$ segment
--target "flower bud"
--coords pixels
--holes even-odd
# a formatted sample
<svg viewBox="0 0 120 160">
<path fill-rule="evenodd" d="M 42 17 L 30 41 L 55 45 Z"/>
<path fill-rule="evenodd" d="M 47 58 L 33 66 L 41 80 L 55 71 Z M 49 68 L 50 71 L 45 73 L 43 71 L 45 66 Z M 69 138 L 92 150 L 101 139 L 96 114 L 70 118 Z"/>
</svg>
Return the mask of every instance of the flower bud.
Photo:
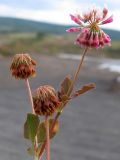
<svg viewBox="0 0 120 160">
<path fill-rule="evenodd" d="M 12 73 L 13 76 L 17 79 L 27 79 L 27 78 L 35 76 L 35 72 L 36 74 L 34 67 L 36 64 L 37 63 L 33 60 L 31 58 L 29 55 L 30 54 L 16 54 L 13 58 L 12 65 L 11 63 L 10 69 Z"/>
<path fill-rule="evenodd" d="M 58 98 L 53 87 L 48 85 L 43 85 L 45 86 L 40 86 L 39 88 L 34 91 L 33 96 L 33 101 L 35 113 L 38 115 L 45 116 L 49 116 L 56 112 L 58 108 L 59 108 L 61 103 L 60 102 L 58 99 Z"/>
<path fill-rule="evenodd" d="M 104 7 L 103 10 L 103 19 L 107 16 L 108 12 L 108 11 L 107 7 Z"/>
</svg>

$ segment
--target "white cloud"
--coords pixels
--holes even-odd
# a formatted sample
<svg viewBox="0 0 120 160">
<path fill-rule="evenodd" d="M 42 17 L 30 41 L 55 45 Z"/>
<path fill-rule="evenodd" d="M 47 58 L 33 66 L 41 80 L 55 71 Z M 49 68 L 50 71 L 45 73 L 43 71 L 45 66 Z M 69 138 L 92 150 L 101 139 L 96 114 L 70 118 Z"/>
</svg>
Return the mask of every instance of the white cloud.
<svg viewBox="0 0 120 160">
<path fill-rule="evenodd" d="M 19 17 L 17 18 L 31 19 L 41 21 L 49 21 L 47 22 L 66 24 L 71 22 L 69 16 L 70 12 L 65 10 L 57 9 L 50 11 L 52 10 L 38 10 L 26 9 L 22 9 L 11 7 L 6 5 L 0 4 L 0 16 Z"/>
<path fill-rule="evenodd" d="M 107 2 L 115 4 L 115 3 L 119 3 L 120 5 L 120 0 L 113 0 L 115 1 L 111 0 L 107 0 Z"/>
<path fill-rule="evenodd" d="M 120 19 L 119 21 L 120 17 L 120 10 L 116 10 L 111 13 L 112 15 L 113 13 L 113 22 L 109 24 L 106 25 L 107 28 L 110 28 L 120 30 Z"/>
<path fill-rule="evenodd" d="M 52 10 L 39 10 L 25 9 L 21 9 L 8 6 L 9 5 L 0 4 L 0 16 L 4 16 L 15 17 L 34 20 L 40 21 L 44 21 L 53 23 L 66 24 L 74 24 L 70 19 L 69 14 L 71 13 L 75 13 L 76 11 L 83 10 L 85 4 L 79 4 L 79 6 L 76 4 L 75 4 L 73 0 L 69 2 L 68 0 L 67 1 L 63 0 L 62 2 L 57 2 L 56 5 L 56 9 L 51 11 Z M 107 24 L 109 25 L 103 25 L 106 26 L 108 28 L 116 29 L 120 30 L 120 23 L 119 19 L 120 15 L 120 11 L 118 10 L 116 10 L 111 13 L 114 15 L 114 19 L 113 23 Z"/>
<path fill-rule="evenodd" d="M 11 11 L 11 7 L 8 6 L 3 4 L 0 4 L 0 15 L 9 15 L 7 14 Z"/>
</svg>

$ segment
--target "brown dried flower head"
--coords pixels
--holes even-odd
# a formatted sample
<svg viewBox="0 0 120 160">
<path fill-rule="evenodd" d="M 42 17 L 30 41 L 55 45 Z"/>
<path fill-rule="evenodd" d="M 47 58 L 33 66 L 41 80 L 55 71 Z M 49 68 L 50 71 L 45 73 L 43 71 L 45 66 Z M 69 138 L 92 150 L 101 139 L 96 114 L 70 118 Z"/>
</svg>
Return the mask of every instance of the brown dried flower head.
<svg viewBox="0 0 120 160">
<path fill-rule="evenodd" d="M 34 68 L 34 67 L 36 64 L 36 62 L 30 58 L 32 57 L 28 56 L 30 55 L 26 53 L 27 54 L 16 54 L 13 58 L 12 65 L 11 63 L 10 69 L 12 73 L 13 76 L 17 79 L 27 79 L 27 78 L 35 76 L 36 72 Z"/>
<path fill-rule="evenodd" d="M 33 101 L 35 113 L 38 115 L 45 116 L 49 116 L 56 112 L 59 107 L 60 107 L 60 103 L 56 94 L 55 90 L 52 86 L 46 85 L 42 86 L 39 87 L 39 88 L 34 91 L 33 96 Z"/>
</svg>

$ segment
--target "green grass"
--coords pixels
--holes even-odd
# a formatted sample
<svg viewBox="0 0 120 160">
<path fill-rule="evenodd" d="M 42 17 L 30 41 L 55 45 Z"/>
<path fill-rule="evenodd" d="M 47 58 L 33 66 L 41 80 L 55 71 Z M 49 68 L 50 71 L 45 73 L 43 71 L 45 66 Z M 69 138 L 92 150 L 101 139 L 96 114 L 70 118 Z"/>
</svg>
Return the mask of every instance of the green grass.
<svg viewBox="0 0 120 160">
<path fill-rule="evenodd" d="M 79 54 L 83 51 L 82 50 L 80 47 L 80 46 L 74 44 L 74 39 L 75 41 L 76 35 L 74 34 L 56 35 L 48 34 L 50 35 L 43 33 L 39 32 L 37 33 L 20 33 L 8 34 L 4 34 L 0 35 L 0 54 L 4 55 L 5 56 L 13 55 L 14 54 L 24 52 L 32 53 L 47 54 L 51 54 L 66 53 Z M 88 51 L 92 53 L 92 54 L 89 55 L 95 55 L 97 51 L 98 54 L 100 52 L 104 52 L 104 56 L 109 57 L 116 58 L 120 58 L 120 41 L 112 41 L 112 45 L 110 47 L 108 46 L 103 49 L 95 50 Z"/>
</svg>

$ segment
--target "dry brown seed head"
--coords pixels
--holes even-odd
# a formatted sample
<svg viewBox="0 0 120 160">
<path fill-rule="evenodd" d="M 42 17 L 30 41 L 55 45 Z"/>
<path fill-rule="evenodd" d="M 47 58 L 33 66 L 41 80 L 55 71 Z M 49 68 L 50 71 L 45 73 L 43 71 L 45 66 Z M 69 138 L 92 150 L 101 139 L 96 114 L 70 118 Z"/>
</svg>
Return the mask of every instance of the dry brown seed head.
<svg viewBox="0 0 120 160">
<path fill-rule="evenodd" d="M 52 86 L 46 85 L 42 86 L 41 86 L 34 91 L 33 96 L 34 109 L 36 114 L 43 116 L 49 116 L 56 112 L 59 107 L 60 107 L 60 103 L 55 91 L 55 90 Z"/>
<path fill-rule="evenodd" d="M 36 64 L 36 62 L 35 61 L 31 59 L 30 55 L 26 53 L 25 54 L 21 53 L 23 54 L 16 54 L 13 58 L 10 68 L 11 72 L 12 72 L 12 76 L 13 76 L 17 79 L 27 79 L 27 78 L 35 76 L 36 72 L 34 67 Z"/>
</svg>

